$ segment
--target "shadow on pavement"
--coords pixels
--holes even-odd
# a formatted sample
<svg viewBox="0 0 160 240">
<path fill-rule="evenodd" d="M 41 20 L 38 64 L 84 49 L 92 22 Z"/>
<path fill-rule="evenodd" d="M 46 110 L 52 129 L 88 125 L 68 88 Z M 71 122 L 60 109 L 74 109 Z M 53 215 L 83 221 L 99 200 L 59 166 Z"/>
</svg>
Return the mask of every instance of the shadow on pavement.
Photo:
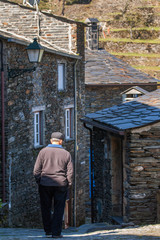
<svg viewBox="0 0 160 240">
<path fill-rule="evenodd" d="M 85 225 L 81 227 L 77 228 L 71 228 L 64 230 L 62 234 L 63 234 L 64 238 L 61 239 L 68 240 L 79 240 L 83 239 L 90 240 L 96 240 L 100 239 L 109 240 L 160 240 L 160 224 L 156 224 L 158 225 L 144 226 L 141 227 L 139 226 L 123 228 L 119 226 L 93 225 L 88 225 L 90 226 Z M 50 238 L 46 238 L 42 229 L 38 229 L 8 228 L 0 228 L 0 240 L 40 240 L 45 239 L 43 240 L 52 239 Z M 56 239 L 60 239 L 62 238 L 58 238 Z"/>
</svg>

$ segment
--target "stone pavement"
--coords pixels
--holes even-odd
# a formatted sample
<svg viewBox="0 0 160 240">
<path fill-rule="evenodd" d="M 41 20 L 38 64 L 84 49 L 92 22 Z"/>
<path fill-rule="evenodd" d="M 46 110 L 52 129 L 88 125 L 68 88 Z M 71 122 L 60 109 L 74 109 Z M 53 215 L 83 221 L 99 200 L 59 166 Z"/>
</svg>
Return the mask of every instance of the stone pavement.
<svg viewBox="0 0 160 240">
<path fill-rule="evenodd" d="M 134 226 L 126 227 L 119 225 L 109 225 L 106 223 L 100 223 L 96 224 L 86 224 L 76 228 L 71 228 L 64 230 L 63 231 L 63 235 L 65 240 L 72 240 L 76 239 L 79 240 L 83 239 L 94 240 L 102 239 L 111 240 L 160 240 L 160 224 L 151 225 L 143 226 Z M 10 228 L 0 228 L 0 240 L 42 240 L 42 239 L 46 240 L 49 238 L 46 238 L 42 229 Z"/>
</svg>

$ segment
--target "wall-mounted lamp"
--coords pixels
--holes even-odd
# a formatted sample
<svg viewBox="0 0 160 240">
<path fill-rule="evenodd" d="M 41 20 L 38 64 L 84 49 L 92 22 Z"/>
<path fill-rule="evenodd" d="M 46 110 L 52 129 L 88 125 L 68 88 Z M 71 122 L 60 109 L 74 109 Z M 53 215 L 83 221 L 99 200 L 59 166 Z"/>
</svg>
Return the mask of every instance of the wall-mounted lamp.
<svg viewBox="0 0 160 240">
<path fill-rule="evenodd" d="M 29 62 L 36 63 L 41 62 L 41 61 L 43 54 L 44 50 L 40 44 L 38 44 L 37 40 L 35 37 L 33 43 L 30 44 L 26 49 L 28 54 Z"/>
<path fill-rule="evenodd" d="M 33 63 L 37 63 L 41 62 L 41 61 L 43 54 L 44 50 L 40 44 L 38 43 L 36 38 L 35 37 L 33 43 L 30 43 L 28 47 L 26 48 L 28 56 L 29 62 Z M 35 71 L 36 68 L 34 67 L 30 69 L 9 69 L 8 72 L 8 76 L 9 78 L 13 78 L 22 74 L 25 72 L 30 72 Z"/>
</svg>

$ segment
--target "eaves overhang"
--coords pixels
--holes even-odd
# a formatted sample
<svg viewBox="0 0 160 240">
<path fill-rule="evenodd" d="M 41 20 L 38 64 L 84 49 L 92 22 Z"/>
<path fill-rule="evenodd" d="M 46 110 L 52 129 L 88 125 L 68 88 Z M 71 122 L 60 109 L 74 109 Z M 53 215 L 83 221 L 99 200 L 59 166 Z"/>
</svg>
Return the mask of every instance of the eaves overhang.
<svg viewBox="0 0 160 240">
<path fill-rule="evenodd" d="M 85 83 L 85 86 L 88 87 L 100 87 L 113 86 L 117 86 L 115 87 L 120 86 L 138 86 L 136 85 L 141 86 L 149 86 L 158 85 L 160 82 L 160 81 L 157 80 L 157 82 L 155 81 L 156 82 L 137 83 L 103 83 L 105 84 L 99 83 L 96 84 L 92 83 Z"/>
<path fill-rule="evenodd" d="M 125 129 L 124 131 L 122 130 L 116 129 L 118 128 L 113 128 L 105 124 L 101 123 L 99 123 L 99 122 L 92 119 L 86 118 L 81 118 L 81 121 L 91 126 L 96 127 L 98 128 L 106 131 L 120 136 L 124 136 L 125 132 Z"/>
<path fill-rule="evenodd" d="M 138 129 L 152 125 L 157 123 L 160 122 L 160 120 L 156 120 L 145 124 L 139 125 L 141 126 L 136 126 L 129 128 L 123 129 L 119 129 L 115 127 L 115 128 L 112 126 L 110 126 L 104 123 L 99 122 L 95 120 L 88 118 L 82 118 L 81 121 L 91 126 L 96 127 L 98 128 L 106 131 L 120 136 L 124 136 L 126 132 L 129 132 L 133 130 L 134 129 Z"/>
<path fill-rule="evenodd" d="M 43 48 L 44 46 L 44 51 L 50 53 L 56 54 L 62 56 L 76 59 L 80 59 L 78 60 L 82 59 L 82 57 L 78 55 L 75 54 L 75 55 L 59 51 L 55 50 L 54 49 L 45 47 L 42 43 L 41 45 L 42 45 Z M 26 42 L 12 38 L 8 38 L 8 42 L 12 42 L 23 45 L 28 46 L 29 42 Z"/>
<path fill-rule="evenodd" d="M 14 43 L 25 46 L 28 46 L 32 41 L 28 39 L 23 39 L 23 36 L 22 38 L 14 37 L 12 34 L 4 32 L 4 34 L 2 33 L 0 33 L 0 37 L 1 39 L 5 39 L 8 42 Z M 52 48 L 49 48 L 44 45 L 41 43 L 42 46 L 46 52 L 62 56 L 71 58 L 79 60 L 83 58 L 82 57 L 76 54 L 71 54 L 67 52 L 62 51 L 58 51 Z"/>
</svg>

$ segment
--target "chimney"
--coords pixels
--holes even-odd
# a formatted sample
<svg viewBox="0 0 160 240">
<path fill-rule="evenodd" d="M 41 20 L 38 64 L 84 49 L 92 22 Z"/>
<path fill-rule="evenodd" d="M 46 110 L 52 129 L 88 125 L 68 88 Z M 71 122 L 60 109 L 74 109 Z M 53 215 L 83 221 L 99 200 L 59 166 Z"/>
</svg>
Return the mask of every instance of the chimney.
<svg viewBox="0 0 160 240">
<path fill-rule="evenodd" d="M 84 22 L 89 26 L 87 27 L 86 28 L 86 40 L 87 48 L 91 50 L 98 50 L 99 44 L 99 28 L 97 24 L 99 21 L 95 18 L 89 18 Z"/>
</svg>

